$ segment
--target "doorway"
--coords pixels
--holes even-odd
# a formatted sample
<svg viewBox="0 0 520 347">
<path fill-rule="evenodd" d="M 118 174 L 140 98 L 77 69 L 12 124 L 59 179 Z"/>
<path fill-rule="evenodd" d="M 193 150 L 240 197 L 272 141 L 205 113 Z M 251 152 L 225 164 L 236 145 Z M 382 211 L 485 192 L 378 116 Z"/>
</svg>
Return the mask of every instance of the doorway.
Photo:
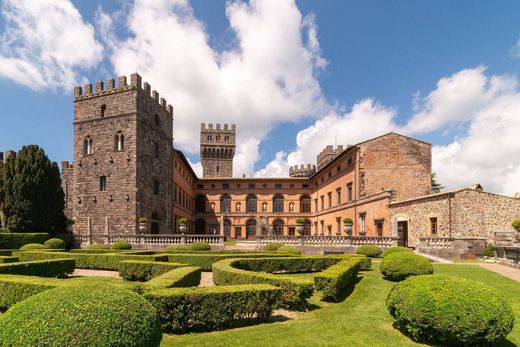
<svg viewBox="0 0 520 347">
<path fill-rule="evenodd" d="M 397 222 L 398 240 L 398 246 L 404 247 L 408 247 L 408 221 L 399 221 Z"/>
</svg>

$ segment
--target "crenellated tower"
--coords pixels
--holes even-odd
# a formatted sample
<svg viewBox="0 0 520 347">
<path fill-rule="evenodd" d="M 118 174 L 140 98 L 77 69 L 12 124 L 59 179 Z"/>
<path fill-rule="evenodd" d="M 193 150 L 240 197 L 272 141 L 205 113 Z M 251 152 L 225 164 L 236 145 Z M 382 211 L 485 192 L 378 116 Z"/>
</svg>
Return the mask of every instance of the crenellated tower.
<svg viewBox="0 0 520 347">
<path fill-rule="evenodd" d="M 308 178 L 315 174 L 316 172 L 316 166 L 311 164 L 303 165 L 305 164 L 301 164 L 298 166 L 299 165 L 291 166 L 289 169 L 289 176 L 293 178 Z"/>
<path fill-rule="evenodd" d="M 236 137 L 236 129 L 235 124 L 208 124 L 202 123 L 200 133 L 200 154 L 203 170 L 203 178 L 233 177 L 233 161 L 236 145 L 235 135 Z"/>
<path fill-rule="evenodd" d="M 322 169 L 326 164 L 333 160 L 340 154 L 343 152 L 344 148 L 342 145 L 338 145 L 335 149 L 333 145 L 327 145 L 317 156 L 317 167 L 318 171 Z M 347 146 L 348 149 L 351 146 Z"/>
</svg>

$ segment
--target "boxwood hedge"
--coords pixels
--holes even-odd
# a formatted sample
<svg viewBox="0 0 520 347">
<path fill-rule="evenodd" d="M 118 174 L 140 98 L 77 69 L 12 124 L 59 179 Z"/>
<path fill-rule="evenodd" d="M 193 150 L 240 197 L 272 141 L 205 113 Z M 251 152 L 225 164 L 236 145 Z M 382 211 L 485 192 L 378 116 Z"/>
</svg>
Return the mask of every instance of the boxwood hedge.
<svg viewBox="0 0 520 347">
<path fill-rule="evenodd" d="M 49 249 L 63 249 L 63 250 L 67 248 L 66 242 L 61 239 L 57 238 L 52 238 L 44 242 L 44 246 Z"/>
<path fill-rule="evenodd" d="M 370 257 L 374 258 L 380 256 L 383 252 L 381 248 L 375 245 L 361 245 L 363 246 L 359 246 L 356 250 L 356 253 L 358 254 L 367 255 L 365 256 Z"/>
<path fill-rule="evenodd" d="M 51 237 L 49 233 L 0 233 L 0 248 L 7 249 L 19 249 L 23 246 L 30 243 L 35 243 L 42 244 Z"/>
<path fill-rule="evenodd" d="M 247 258 L 270 257 L 287 257 L 290 255 L 284 254 L 260 253 L 209 253 L 204 254 L 199 253 L 173 254 L 168 254 L 168 261 L 173 262 L 182 263 L 191 265 L 201 267 L 203 271 L 211 271 L 214 263 L 225 259 L 234 258 Z"/>
<path fill-rule="evenodd" d="M 120 276 L 126 280 L 131 281 L 147 281 L 151 279 L 164 273 L 179 267 L 185 266 L 185 264 L 165 262 L 144 261 L 140 260 L 126 260 L 120 262 L 118 270 Z"/>
<path fill-rule="evenodd" d="M 147 291 L 157 289 L 167 288 L 182 287 L 188 287 L 197 286 L 200 284 L 201 276 L 201 267 L 185 266 L 171 270 L 144 283 L 143 282 L 142 288 Z"/>
<path fill-rule="evenodd" d="M 62 277 L 70 273 L 74 272 L 75 266 L 75 259 L 53 259 L 55 260 L 32 261 L 0 264 L 0 274 L 10 274 L 45 277 Z"/>
<path fill-rule="evenodd" d="M 4 312 L 9 308 L 16 303 L 41 292 L 56 287 L 61 280 L 50 278 L 45 278 L 29 276 L 5 275 L 0 275 L 0 312 Z"/>
<path fill-rule="evenodd" d="M 405 330 L 416 340 L 443 345 L 494 345 L 507 336 L 512 330 L 515 318 L 511 307 L 495 289 L 477 281 L 448 276 L 434 275 L 424 275 L 409 278 L 395 285 L 389 293 L 386 301 L 389 312 L 396 320 L 397 326 Z"/>
<path fill-rule="evenodd" d="M 384 250 L 383 255 L 383 257 L 385 257 L 391 254 L 399 252 L 411 252 L 413 251 L 409 248 L 398 246 L 393 246 L 395 247 L 390 247 Z"/>
<path fill-rule="evenodd" d="M 20 250 L 35 250 L 48 249 L 43 244 L 35 243 L 30 243 L 21 247 Z"/>
<path fill-rule="evenodd" d="M 155 290 L 144 294 L 145 298 L 157 309 L 165 331 L 171 333 L 179 333 L 191 331 L 200 331 L 219 330 L 243 324 L 244 320 L 253 319 L 257 320 L 266 318 L 270 316 L 274 307 L 279 301 L 283 291 L 273 285 L 255 285 L 222 286 L 208 287 L 174 288 Z"/>
<path fill-rule="evenodd" d="M 0 340 L 4 346 L 44 346 L 155 346 L 159 346 L 162 337 L 161 324 L 156 310 L 142 296 L 127 290 L 97 283 L 55 288 L 33 296 L 12 306 L 0 319 Z"/>
<path fill-rule="evenodd" d="M 18 262 L 19 258 L 18 257 L 10 256 L 0 256 L 0 264 L 3 263 L 11 263 Z"/>
<path fill-rule="evenodd" d="M 325 301 L 335 301 L 340 300 L 342 296 L 346 293 L 347 289 L 355 284 L 357 279 L 357 275 L 361 266 L 361 258 L 353 258 L 349 259 L 343 260 L 319 273 L 314 275 L 314 286 L 317 291 L 321 291 L 322 295 L 321 299 Z"/>
<path fill-rule="evenodd" d="M 429 274 L 433 274 L 433 266 L 429 260 L 424 257 L 411 252 L 398 252 L 387 256 L 381 261 L 380 270 L 385 278 L 392 281 L 400 281 L 410 276 Z"/>
</svg>

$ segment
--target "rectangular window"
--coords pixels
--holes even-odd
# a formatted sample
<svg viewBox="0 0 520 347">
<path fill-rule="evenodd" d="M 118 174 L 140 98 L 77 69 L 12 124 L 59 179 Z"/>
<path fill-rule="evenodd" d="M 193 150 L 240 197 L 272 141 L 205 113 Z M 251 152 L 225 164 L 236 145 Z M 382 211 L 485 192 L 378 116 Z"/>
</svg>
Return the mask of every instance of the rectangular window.
<svg viewBox="0 0 520 347">
<path fill-rule="evenodd" d="M 309 184 L 307 183 L 303 183 L 302 186 L 304 188 L 308 188 L 309 186 Z"/>
<path fill-rule="evenodd" d="M 197 184 L 197 188 L 200 189 L 204 188 L 204 185 L 202 184 Z"/>
<path fill-rule="evenodd" d="M 255 189 L 256 187 L 255 183 L 249 183 L 248 186 L 249 189 Z"/>
<path fill-rule="evenodd" d="M 325 209 L 324 205 L 325 207 L 324 202 L 324 198 L 323 194 L 320 198 L 321 202 L 321 210 L 324 210 Z"/>
<path fill-rule="evenodd" d="M 336 233 L 337 235 L 341 235 L 341 218 L 336 218 Z"/>
<path fill-rule="evenodd" d="M 318 210 L 318 199 L 314 199 L 315 208 L 315 212 L 319 211 Z"/>
<path fill-rule="evenodd" d="M 229 183 L 223 183 L 222 186 L 223 189 L 229 189 Z"/>
<path fill-rule="evenodd" d="M 159 183 L 156 179 L 154 182 L 153 190 L 154 188 L 154 194 L 157 195 L 159 194 Z M 184 196 L 184 191 L 183 194 Z"/>
<path fill-rule="evenodd" d="M 431 218 L 430 217 L 431 234 L 432 235 L 437 235 L 438 229 L 438 227 L 437 218 L 435 217 Z"/>
<path fill-rule="evenodd" d="M 107 185 L 107 183 L 106 176 L 100 176 L 99 181 L 99 190 L 102 191 L 106 191 Z"/>
<path fill-rule="evenodd" d="M 332 192 L 328 192 L 327 194 L 328 198 L 328 208 L 331 208 L 332 206 Z"/>
<path fill-rule="evenodd" d="M 275 183 L 275 188 L 282 188 L 282 184 L 280 183 Z"/>
<path fill-rule="evenodd" d="M 384 220 L 375 220 L 375 223 L 376 233 L 378 237 L 382 237 L 383 236 Z"/>
<path fill-rule="evenodd" d="M 359 213 L 360 225 L 360 234 L 366 234 L 366 214 L 364 213 L 360 214 Z"/>
<path fill-rule="evenodd" d="M 353 194 L 352 187 L 352 183 L 348 183 L 347 186 L 347 201 L 350 202 L 353 200 Z"/>
<path fill-rule="evenodd" d="M 341 188 L 337 188 L 336 190 L 337 196 L 337 205 L 340 205 L 341 203 Z"/>
<path fill-rule="evenodd" d="M 337 172 L 340 172 L 341 168 L 341 166 L 338 166 L 337 168 Z"/>
</svg>

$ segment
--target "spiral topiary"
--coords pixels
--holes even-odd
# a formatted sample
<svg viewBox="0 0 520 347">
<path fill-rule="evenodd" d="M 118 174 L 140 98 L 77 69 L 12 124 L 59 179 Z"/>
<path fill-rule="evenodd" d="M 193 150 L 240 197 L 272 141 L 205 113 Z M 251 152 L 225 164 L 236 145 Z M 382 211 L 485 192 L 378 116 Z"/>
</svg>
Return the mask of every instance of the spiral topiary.
<svg viewBox="0 0 520 347">
<path fill-rule="evenodd" d="M 443 345 L 493 345 L 506 337 L 512 330 L 515 318 L 511 307 L 498 293 L 495 289 L 477 281 L 448 276 L 434 275 L 424 275 L 409 278 L 395 285 L 388 294 L 386 301 L 387 307 L 390 313 L 396 320 L 396 324 L 399 328 L 407 331 L 410 336 L 416 340 Z"/>
<path fill-rule="evenodd" d="M 161 323 L 156 310 L 141 296 L 128 290 L 98 283 L 90 283 L 73 286 L 60 287 L 42 292 L 16 304 L 0 317 L 0 340 L 4 346 L 129 346 L 159 346 L 162 336 Z"/>
<path fill-rule="evenodd" d="M 433 274 L 433 266 L 428 259 L 412 252 L 398 252 L 387 256 L 381 261 L 380 270 L 385 278 L 392 281 L 401 281 L 410 276 L 429 274 Z"/>
<path fill-rule="evenodd" d="M 370 257 L 374 258 L 379 256 L 384 252 L 378 246 L 374 245 L 362 245 L 357 248 L 356 253 L 358 254 L 367 255 L 365 256 Z"/>
<path fill-rule="evenodd" d="M 391 254 L 399 252 L 411 252 L 413 251 L 409 248 L 398 246 L 393 246 L 395 247 L 390 247 L 384 250 L 383 255 L 383 257 L 385 257 Z"/>
<path fill-rule="evenodd" d="M 44 246 L 49 249 L 66 249 L 66 245 L 65 241 L 62 240 L 57 238 L 52 238 L 44 242 Z"/>
</svg>

